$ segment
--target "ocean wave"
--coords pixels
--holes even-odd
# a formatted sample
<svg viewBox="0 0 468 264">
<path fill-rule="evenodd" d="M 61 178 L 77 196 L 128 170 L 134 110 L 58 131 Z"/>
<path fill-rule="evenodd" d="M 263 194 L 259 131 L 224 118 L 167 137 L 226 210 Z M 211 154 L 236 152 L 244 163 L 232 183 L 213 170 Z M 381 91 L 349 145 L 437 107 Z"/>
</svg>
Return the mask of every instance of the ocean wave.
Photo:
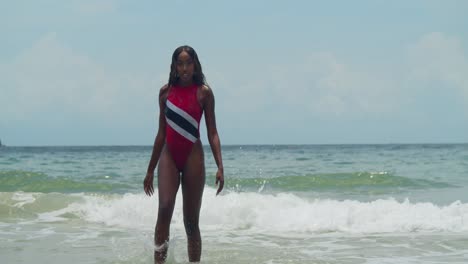
<svg viewBox="0 0 468 264">
<path fill-rule="evenodd" d="M 213 231 L 265 233 L 272 235 L 326 233 L 368 234 L 379 233 L 461 232 L 468 232 L 468 204 L 455 201 L 446 205 L 437 205 L 427 202 L 411 202 L 410 200 L 382 199 L 366 202 L 353 200 L 305 199 L 290 193 L 269 194 L 228 192 L 216 197 L 214 188 L 207 188 L 204 195 L 200 222 L 202 230 Z M 143 194 L 106 195 L 72 194 L 17 193 L 0 193 L 0 222 L 17 220 L 26 217 L 31 221 L 46 222 L 69 221 L 77 218 L 86 222 L 111 227 L 135 229 L 148 231 L 154 227 L 157 213 L 157 197 L 147 197 Z M 181 197 L 177 197 L 177 202 L 172 222 L 175 227 L 183 228 Z"/>
<path fill-rule="evenodd" d="M 263 190 L 267 188 L 284 191 L 314 191 L 339 189 L 354 190 L 362 188 L 377 190 L 391 189 L 392 191 L 396 188 L 411 189 L 434 188 L 445 188 L 456 187 L 447 183 L 424 179 L 413 179 L 397 175 L 387 172 L 352 172 L 350 173 L 334 173 L 320 174 L 285 176 L 266 178 L 230 178 L 227 184 L 228 189 L 240 191 Z"/>
<path fill-rule="evenodd" d="M 38 172 L 15 170 L 11 171 L 0 171 L 0 191 L 7 192 L 21 191 L 28 192 L 41 192 L 45 193 L 56 192 L 66 193 L 87 192 L 124 192 L 130 188 L 130 186 L 125 184 L 108 182 L 100 182 L 95 180 L 91 181 L 85 178 L 81 178 L 80 181 L 71 179 L 66 177 L 51 177 L 44 173 Z"/>
</svg>

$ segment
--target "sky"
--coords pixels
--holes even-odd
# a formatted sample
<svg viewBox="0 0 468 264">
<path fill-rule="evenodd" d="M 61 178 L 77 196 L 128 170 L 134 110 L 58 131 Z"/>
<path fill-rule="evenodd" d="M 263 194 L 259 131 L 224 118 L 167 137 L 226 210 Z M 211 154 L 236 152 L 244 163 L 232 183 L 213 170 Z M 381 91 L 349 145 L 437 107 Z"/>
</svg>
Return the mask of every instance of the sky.
<svg viewBox="0 0 468 264">
<path fill-rule="evenodd" d="M 84 145 L 152 145 L 158 128 L 158 91 L 168 80 L 172 53 L 180 45 L 191 45 L 198 53 L 206 78 L 215 95 L 217 125 L 222 144 L 366 144 L 411 143 L 468 143 L 468 5 L 468 1 L 442 0 L 296 1 L 218 1 L 214 0 L 182 1 L 67 0 L 13 1 L 0 0 L 0 138 L 3 144 L 13 146 Z M 207 144 L 205 122 L 201 122 L 202 143 Z"/>
</svg>

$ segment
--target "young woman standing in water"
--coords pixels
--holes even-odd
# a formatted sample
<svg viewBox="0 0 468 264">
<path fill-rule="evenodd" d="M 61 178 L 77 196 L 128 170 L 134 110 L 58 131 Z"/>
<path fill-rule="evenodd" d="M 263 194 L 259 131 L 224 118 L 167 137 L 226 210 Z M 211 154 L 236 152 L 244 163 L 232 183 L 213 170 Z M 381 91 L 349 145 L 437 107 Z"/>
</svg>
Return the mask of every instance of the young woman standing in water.
<svg viewBox="0 0 468 264">
<path fill-rule="evenodd" d="M 205 182 L 205 169 L 203 148 L 200 140 L 199 127 L 201 117 L 205 112 L 205 118 L 209 143 L 218 168 L 215 182 L 218 186 L 217 195 L 222 191 L 224 184 L 224 176 L 220 141 L 216 127 L 215 112 L 215 100 L 212 90 L 206 83 L 200 62 L 194 49 L 189 46 L 181 46 L 173 52 L 169 82 L 160 89 L 159 98 L 159 126 L 147 172 L 144 182 L 144 192 L 150 196 L 154 193 L 153 182 L 155 169 L 158 163 L 158 193 L 159 201 L 158 214 L 155 232 L 155 263 L 163 263 L 167 256 L 170 226 L 179 185 L 182 185 L 184 222 L 188 243 L 188 255 L 190 263 L 200 261 L 202 244 L 199 227 L 199 215 Z"/>
</svg>

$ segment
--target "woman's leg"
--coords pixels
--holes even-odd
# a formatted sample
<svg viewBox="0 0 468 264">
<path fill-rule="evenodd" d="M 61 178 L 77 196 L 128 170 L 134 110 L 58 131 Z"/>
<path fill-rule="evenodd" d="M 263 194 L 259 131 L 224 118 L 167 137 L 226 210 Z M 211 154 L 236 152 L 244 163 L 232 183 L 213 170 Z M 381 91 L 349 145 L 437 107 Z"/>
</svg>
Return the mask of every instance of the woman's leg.
<svg viewBox="0 0 468 264">
<path fill-rule="evenodd" d="M 158 194 L 159 200 L 158 215 L 155 230 L 155 244 L 156 248 L 154 257 L 155 259 L 155 263 L 164 263 L 167 256 L 168 243 L 169 239 L 170 225 L 173 213 L 176 197 L 180 182 L 179 172 L 171 155 L 166 147 L 164 147 L 161 154 L 158 167 Z"/>
<path fill-rule="evenodd" d="M 188 254 L 190 262 L 199 262 L 200 260 L 202 243 L 199 227 L 199 216 L 205 182 L 205 172 L 203 148 L 200 141 L 197 141 L 194 145 L 191 153 L 188 159 L 182 175 L 183 208 L 184 219 L 184 223 L 188 241 Z"/>
</svg>

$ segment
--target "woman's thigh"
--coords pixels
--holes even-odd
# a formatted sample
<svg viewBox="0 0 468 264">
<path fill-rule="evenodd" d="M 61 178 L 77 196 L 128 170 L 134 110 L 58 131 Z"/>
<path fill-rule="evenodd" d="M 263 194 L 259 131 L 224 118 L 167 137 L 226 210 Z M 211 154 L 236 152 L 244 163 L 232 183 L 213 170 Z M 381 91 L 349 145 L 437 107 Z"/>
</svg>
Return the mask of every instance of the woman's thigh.
<svg viewBox="0 0 468 264">
<path fill-rule="evenodd" d="M 160 207 L 162 205 L 174 204 L 176 196 L 180 183 L 180 176 L 179 172 L 171 155 L 166 146 L 162 150 L 159 161 L 158 168 L 158 193 Z"/>
<path fill-rule="evenodd" d="M 199 212 L 201 207 L 201 203 L 205 182 L 205 172 L 204 157 L 203 148 L 200 141 L 197 141 L 193 146 L 192 152 L 190 154 L 183 172 L 181 182 L 182 180 L 183 205 L 184 217 L 187 218 L 198 221 Z"/>
</svg>

